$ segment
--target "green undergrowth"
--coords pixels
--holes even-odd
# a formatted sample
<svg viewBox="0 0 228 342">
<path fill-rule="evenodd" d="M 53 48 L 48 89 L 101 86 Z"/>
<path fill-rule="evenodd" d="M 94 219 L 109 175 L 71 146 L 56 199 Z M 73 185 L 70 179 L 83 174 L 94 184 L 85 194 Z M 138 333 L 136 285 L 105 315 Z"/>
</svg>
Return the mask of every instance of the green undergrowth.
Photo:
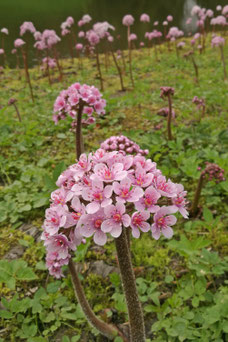
<svg viewBox="0 0 228 342">
<path fill-rule="evenodd" d="M 56 188 L 55 183 L 59 175 L 66 167 L 75 162 L 74 134 L 70 130 L 70 120 L 65 120 L 54 126 L 52 119 L 53 104 L 60 91 L 76 81 L 99 87 L 95 59 L 83 59 L 83 71 L 78 68 L 77 61 L 62 60 L 64 78 L 62 83 L 58 82 L 58 71 L 52 73 L 53 86 L 48 85 L 48 80 L 35 66 L 30 72 L 36 103 L 31 102 L 22 69 L 20 80 L 18 71 L 7 69 L 1 74 L 0 145 L 0 209 L 0 256 L 0 294 L 1 298 L 0 317 L 0 342 L 7 341 L 48 342 L 105 341 L 95 330 L 89 327 L 75 298 L 67 267 L 63 268 L 65 277 L 60 281 L 49 276 L 45 266 L 45 250 L 42 243 L 21 229 L 23 224 L 30 224 L 40 234 L 45 209 L 49 202 L 50 192 Z M 135 80 L 135 89 L 131 88 L 128 74 L 123 75 L 127 91 L 121 93 L 118 76 L 110 57 L 107 71 L 102 67 L 105 88 L 104 97 L 107 101 L 107 113 L 93 125 L 83 129 L 86 152 L 95 150 L 103 140 L 112 135 L 124 134 L 149 151 L 149 157 L 154 160 L 165 175 L 174 181 L 182 183 L 188 192 L 188 199 L 191 204 L 200 173 L 197 169 L 207 161 L 216 163 L 225 170 L 226 178 L 228 169 L 227 92 L 228 83 L 223 81 L 222 67 L 218 51 L 210 49 L 209 44 L 204 54 L 194 53 L 199 69 L 199 83 L 194 83 L 194 70 L 191 62 L 182 57 L 188 49 L 181 51 L 178 59 L 174 49 L 169 53 L 166 46 L 161 47 L 156 61 L 153 49 L 148 53 L 147 49 L 133 52 L 133 73 Z M 146 233 L 131 242 L 132 256 L 139 294 L 144 310 L 148 341 L 167 342 L 185 341 L 218 342 L 228 341 L 228 293 L 226 276 L 228 269 L 227 227 L 228 223 L 227 204 L 228 180 L 218 184 L 214 182 L 207 183 L 203 189 L 197 218 L 186 220 L 179 218 L 173 239 L 169 241 L 163 238 L 156 242 Z M 80 275 L 88 299 L 95 312 L 106 321 L 120 324 L 127 321 L 127 312 L 118 270 L 114 243 L 110 241 L 101 249 L 96 249 L 92 243 L 80 246 L 75 255 L 75 261 L 80 264 Z M 160 98 L 160 86 L 171 86 L 175 88 L 173 103 L 176 115 L 172 125 L 174 141 L 166 141 L 166 119 L 157 115 L 159 109 L 168 104 Z M 113 269 L 107 277 L 91 271 L 92 264 L 101 260 Z M 200 113 L 192 102 L 194 95 L 204 98 L 206 103 L 205 117 L 200 122 Z M 11 97 L 17 98 L 17 105 L 23 121 L 19 123 L 14 108 L 6 104 Z M 7 261 L 12 250 L 18 247 L 23 251 L 13 260 Z"/>
</svg>

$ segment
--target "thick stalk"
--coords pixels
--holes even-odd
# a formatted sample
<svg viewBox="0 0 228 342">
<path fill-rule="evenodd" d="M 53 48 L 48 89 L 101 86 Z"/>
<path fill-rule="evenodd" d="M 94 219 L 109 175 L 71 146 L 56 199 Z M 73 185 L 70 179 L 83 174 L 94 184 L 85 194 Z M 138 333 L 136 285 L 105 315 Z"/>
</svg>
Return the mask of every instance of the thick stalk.
<svg viewBox="0 0 228 342">
<path fill-rule="evenodd" d="M 223 66 L 224 76 L 224 80 L 228 79 L 227 78 L 226 66 L 225 61 L 223 49 L 223 46 L 220 46 L 221 54 L 221 58 Z"/>
<path fill-rule="evenodd" d="M 194 198 L 192 205 L 191 210 L 190 212 L 193 217 L 196 215 L 199 201 L 200 196 L 203 185 L 203 175 L 201 174 L 199 179 L 198 181 L 197 188 L 195 193 Z"/>
<path fill-rule="evenodd" d="M 129 251 L 127 239 L 125 230 L 123 230 L 121 235 L 117 238 L 115 240 L 116 247 L 119 265 L 123 286 L 124 291 L 127 304 L 129 320 L 130 324 L 130 342 L 145 342 L 145 331 L 143 315 L 140 301 L 139 300 L 136 287 L 135 277 L 132 266 L 130 253 Z"/>
<path fill-rule="evenodd" d="M 30 79 L 29 70 L 28 72 L 27 56 L 26 51 L 22 49 L 22 53 L 24 64 L 25 71 L 26 77 L 30 90 L 31 97 L 34 104 L 34 97 L 31 83 Z"/>
<path fill-rule="evenodd" d="M 167 120 L 167 126 L 168 140 L 172 140 L 173 139 L 171 129 L 172 112 L 172 103 L 171 96 L 172 95 L 168 94 L 168 102 L 169 110 Z"/>
<path fill-rule="evenodd" d="M 18 109 L 16 104 L 15 103 L 13 104 L 17 114 L 19 121 L 22 122 L 22 120 Z"/>
<path fill-rule="evenodd" d="M 82 115 L 84 104 L 84 102 L 80 101 L 79 104 L 79 106 L 77 114 L 77 123 L 75 131 L 76 137 L 76 141 L 75 139 L 76 145 L 76 156 L 79 161 L 80 156 L 84 151 L 83 141 L 81 125 L 82 126 L 81 122 L 82 120 Z"/>
<path fill-rule="evenodd" d="M 74 263 L 72 259 L 70 259 L 69 264 L 69 268 L 75 292 L 75 294 L 80 305 L 87 319 L 92 326 L 98 330 L 101 334 L 105 336 L 109 339 L 112 340 L 117 336 L 121 336 L 124 341 L 128 342 L 128 340 L 116 327 L 104 322 L 97 317 L 96 316 L 92 310 L 85 296 L 84 291 L 77 273 Z"/>
<path fill-rule="evenodd" d="M 124 91 L 125 89 L 124 87 L 122 73 L 120 67 L 118 64 L 117 60 L 115 56 L 115 54 L 111 49 L 111 53 L 115 64 L 119 75 L 121 87 L 121 90 Z"/>
<path fill-rule="evenodd" d="M 99 58 L 99 54 L 97 48 L 96 49 L 96 60 L 98 72 L 99 73 L 100 85 L 101 91 L 104 91 L 103 82 L 103 80 L 101 70 Z"/>
</svg>

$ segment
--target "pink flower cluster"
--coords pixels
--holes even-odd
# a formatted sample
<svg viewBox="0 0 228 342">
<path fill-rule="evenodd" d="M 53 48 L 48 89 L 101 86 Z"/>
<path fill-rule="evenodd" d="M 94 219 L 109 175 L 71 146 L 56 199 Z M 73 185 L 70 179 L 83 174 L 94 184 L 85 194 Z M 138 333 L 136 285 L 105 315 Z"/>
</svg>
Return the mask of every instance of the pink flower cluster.
<svg viewBox="0 0 228 342">
<path fill-rule="evenodd" d="M 54 30 L 53 30 L 45 29 L 42 34 L 40 32 L 36 32 L 36 37 L 34 33 L 34 35 L 36 42 L 33 46 L 39 50 L 50 49 L 55 45 L 61 40 L 58 36 Z"/>
<path fill-rule="evenodd" d="M 66 21 L 62 23 L 60 27 L 61 27 L 62 33 L 62 35 L 64 35 L 63 33 L 65 33 L 65 31 L 70 32 L 70 30 L 69 30 L 72 26 L 74 24 L 74 20 L 70 15 L 66 20 Z"/>
<path fill-rule="evenodd" d="M 86 14 L 84 16 L 83 14 L 82 20 L 81 18 L 78 22 L 78 26 L 80 27 L 84 25 L 89 23 L 92 19 L 90 15 Z"/>
<path fill-rule="evenodd" d="M 211 25 L 215 25 L 226 26 L 227 24 L 226 17 L 221 15 L 219 16 L 218 16 L 214 18 L 212 18 L 210 23 Z"/>
<path fill-rule="evenodd" d="M 36 30 L 33 23 L 31 22 L 29 22 L 25 21 L 20 27 L 20 36 L 23 36 L 26 32 L 35 33 L 36 31 Z"/>
<path fill-rule="evenodd" d="M 160 87 L 161 92 L 160 97 L 162 98 L 166 97 L 164 96 L 174 95 L 175 90 L 173 89 L 175 88 L 165 86 L 164 87 Z"/>
<path fill-rule="evenodd" d="M 218 36 L 214 36 L 212 39 L 211 43 L 212 47 L 224 46 L 225 42 L 225 39 L 222 37 Z"/>
<path fill-rule="evenodd" d="M 169 30 L 167 37 L 168 38 L 171 40 L 174 40 L 178 38 L 183 36 L 184 35 L 183 31 L 180 30 L 176 27 L 171 27 Z"/>
<path fill-rule="evenodd" d="M 56 60 L 50 57 L 46 57 L 42 59 L 42 63 L 41 70 L 45 70 L 47 67 L 51 69 L 55 68 L 57 65 Z"/>
<path fill-rule="evenodd" d="M 122 24 L 125 26 L 130 26 L 134 24 L 134 20 L 135 20 L 132 15 L 128 14 L 129 15 L 125 15 L 122 20 Z"/>
<path fill-rule="evenodd" d="M 149 39 L 147 40 L 152 40 L 154 38 L 159 38 L 163 35 L 162 34 L 160 31 L 154 30 L 151 32 L 146 32 L 145 34 L 145 38 Z"/>
<path fill-rule="evenodd" d="M 194 96 L 193 100 L 192 98 L 192 103 L 196 104 L 198 109 L 202 108 L 200 107 L 205 107 L 205 100 L 202 98 L 197 97 L 199 96 Z"/>
<path fill-rule="evenodd" d="M 151 160 L 141 156 L 124 155 L 116 151 L 110 152 L 100 149 L 94 153 L 82 154 L 78 162 L 70 167 L 60 175 L 56 184 L 60 187 L 51 194 L 51 203 L 50 208 L 46 210 L 42 237 L 47 250 L 46 264 L 51 274 L 58 278 L 62 276 L 61 267 L 68 263 L 72 251 L 86 238 L 93 237 L 94 242 L 99 245 L 105 245 L 108 233 L 115 238 L 119 237 L 123 229 L 130 229 L 133 237 L 139 238 L 141 232 L 151 231 L 153 237 L 158 240 L 161 234 L 168 238 L 172 238 L 173 232 L 171 226 L 175 224 L 177 220 L 173 213 L 180 212 L 183 217 L 187 218 L 188 214 L 185 208 L 187 203 L 185 198 L 186 194 L 181 184 L 176 184 L 166 178 Z"/>
<path fill-rule="evenodd" d="M 157 114 L 161 116 L 167 117 L 169 113 L 169 109 L 168 107 L 164 107 L 160 109 Z M 172 117 L 175 118 L 175 112 L 173 108 L 172 111 Z"/>
<path fill-rule="evenodd" d="M 206 166 L 206 167 L 201 173 L 204 179 L 206 179 L 209 181 L 215 180 L 216 183 L 219 183 L 225 180 L 224 175 L 224 169 L 223 169 L 218 165 L 214 163 L 205 162 Z M 201 169 L 200 167 L 199 169 Z"/>
<path fill-rule="evenodd" d="M 148 22 L 149 24 L 150 20 L 150 16 L 149 15 L 144 13 L 144 15 L 143 13 L 140 17 L 140 21 L 145 23 Z"/>
<path fill-rule="evenodd" d="M 148 150 L 144 150 L 140 148 L 140 146 L 136 144 L 136 143 L 125 136 L 121 135 L 122 136 L 112 136 L 104 141 L 101 145 L 100 144 L 101 149 L 105 150 L 106 152 L 117 151 L 123 154 L 124 155 L 129 154 L 133 155 L 133 154 L 145 156 L 150 152 Z"/>
<path fill-rule="evenodd" d="M 105 114 L 105 110 L 104 109 L 106 105 L 106 101 L 103 99 L 101 94 L 98 89 L 93 86 L 89 86 L 85 84 L 81 85 L 80 83 L 73 83 L 68 89 L 61 91 L 54 104 L 54 113 L 58 113 L 53 115 L 53 120 L 56 125 L 60 119 L 65 119 L 68 114 L 72 119 L 76 119 L 78 107 L 80 103 L 83 107 L 83 113 L 86 117 L 86 119 L 83 118 L 82 123 L 87 124 L 95 123 L 95 119 L 92 113 L 96 112 L 99 116 Z"/>
<path fill-rule="evenodd" d="M 14 43 L 15 48 L 19 48 L 23 46 L 25 43 L 22 39 L 19 38 L 15 40 Z"/>
</svg>

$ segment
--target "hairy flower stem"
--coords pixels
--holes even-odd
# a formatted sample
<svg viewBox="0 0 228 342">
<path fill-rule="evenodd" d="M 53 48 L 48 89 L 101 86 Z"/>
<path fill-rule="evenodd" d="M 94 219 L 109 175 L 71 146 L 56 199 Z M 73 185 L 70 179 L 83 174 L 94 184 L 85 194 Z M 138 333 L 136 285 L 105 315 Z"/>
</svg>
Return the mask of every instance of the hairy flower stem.
<svg viewBox="0 0 228 342">
<path fill-rule="evenodd" d="M 48 49 L 47 52 L 46 56 L 47 60 L 47 64 L 46 62 L 47 68 L 47 72 L 48 76 L 49 84 L 52 85 L 50 74 L 49 62 Z"/>
<path fill-rule="evenodd" d="M 129 251 L 126 233 L 124 229 L 123 229 L 122 233 L 119 237 L 115 239 L 115 243 L 117 252 L 118 259 L 125 296 L 127 304 L 129 320 L 130 324 L 130 342 L 145 342 L 145 331 L 143 315 L 140 301 L 139 300 L 136 287 L 135 277 L 132 266 L 130 253 Z"/>
<path fill-rule="evenodd" d="M 103 80 L 101 70 L 99 58 L 99 54 L 97 48 L 96 49 L 96 59 L 97 67 L 99 75 L 100 83 L 100 87 L 101 91 L 104 91 Z"/>
<path fill-rule="evenodd" d="M 199 200 L 201 192 L 203 185 L 203 175 L 201 174 L 199 179 L 198 182 L 198 183 L 194 197 L 194 198 L 190 212 L 190 214 L 193 218 L 196 215 L 198 207 Z"/>
<path fill-rule="evenodd" d="M 130 26 L 128 26 L 128 46 L 129 62 L 129 67 L 130 77 L 132 85 L 133 89 L 134 87 L 134 83 L 132 71 L 132 59 L 131 42 L 129 38 L 130 38 Z"/>
<path fill-rule="evenodd" d="M 76 134 L 76 156 L 79 161 L 80 156 L 84 151 L 83 141 L 82 132 L 82 114 L 84 106 L 84 102 L 80 100 L 79 105 L 79 106 L 77 114 L 77 123 L 75 132 Z"/>
<path fill-rule="evenodd" d="M 20 113 L 16 104 L 14 102 L 13 105 L 16 111 L 19 122 L 22 122 L 22 119 L 21 118 Z"/>
<path fill-rule="evenodd" d="M 227 78 L 226 66 L 225 61 L 223 49 L 223 46 L 220 46 L 221 54 L 221 58 L 223 66 L 224 76 L 224 80 L 228 79 Z"/>
<path fill-rule="evenodd" d="M 33 102 L 34 104 L 34 98 L 31 82 L 29 72 L 28 70 L 27 57 L 26 51 L 22 49 L 22 54 L 24 65 L 26 77 L 29 87 L 31 96 Z"/>
<path fill-rule="evenodd" d="M 98 318 L 96 316 L 92 310 L 86 298 L 79 278 L 73 261 L 71 258 L 69 261 L 69 268 L 75 292 L 75 294 L 80 305 L 87 319 L 92 326 L 97 329 L 100 333 L 108 338 L 108 339 L 113 340 L 117 336 L 121 336 L 124 341 L 128 342 L 128 340 L 118 329 L 118 328 L 110 324 L 108 324 L 104 322 Z"/>
<path fill-rule="evenodd" d="M 111 53 L 115 64 L 119 75 L 121 87 L 122 92 L 123 91 L 125 91 L 123 80 L 122 73 L 120 66 L 119 66 L 114 52 L 111 50 Z"/>
<path fill-rule="evenodd" d="M 63 75 L 62 68 L 59 62 L 58 54 L 56 49 L 54 45 L 53 51 L 54 49 L 54 54 L 57 66 L 59 73 L 59 81 L 62 81 L 63 79 Z"/>
<path fill-rule="evenodd" d="M 196 83 L 199 83 L 199 76 L 198 67 L 193 56 L 191 56 L 192 61 L 195 72 L 196 78 L 195 77 Z"/>
<path fill-rule="evenodd" d="M 168 140 L 172 140 L 173 139 L 171 129 L 172 112 L 172 105 L 171 94 L 168 94 L 168 102 L 169 110 L 167 118 L 167 126 Z"/>
</svg>

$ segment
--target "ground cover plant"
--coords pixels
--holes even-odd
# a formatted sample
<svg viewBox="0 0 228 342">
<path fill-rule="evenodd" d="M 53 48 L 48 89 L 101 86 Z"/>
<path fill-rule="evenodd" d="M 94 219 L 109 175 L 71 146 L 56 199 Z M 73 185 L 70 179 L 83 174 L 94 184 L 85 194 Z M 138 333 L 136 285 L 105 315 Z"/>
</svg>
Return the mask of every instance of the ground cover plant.
<svg viewBox="0 0 228 342">
<path fill-rule="evenodd" d="M 180 207 L 172 239 L 168 240 L 162 235 L 158 241 L 157 225 L 153 226 L 152 233 L 143 233 L 138 240 L 139 226 L 134 225 L 134 213 L 130 230 L 135 238 L 130 239 L 132 263 L 145 323 L 146 341 L 228 341 L 228 296 L 226 275 L 228 269 L 227 246 L 227 203 L 228 183 L 226 179 L 228 170 L 227 91 L 227 82 L 224 78 L 224 65 L 218 58 L 218 50 L 211 46 L 212 34 L 200 30 L 202 47 L 194 50 L 194 60 L 198 68 L 198 79 L 194 80 L 194 69 L 184 55 L 193 49 L 192 38 L 181 38 L 185 44 L 176 53 L 177 41 L 169 38 L 162 44 L 157 43 L 155 52 L 152 47 L 135 49 L 132 40 L 128 51 L 117 52 L 119 71 L 109 49 L 103 53 L 83 50 L 83 67 L 79 68 L 72 53 L 71 59 L 58 60 L 60 68 L 50 68 L 48 58 L 54 57 L 55 52 L 45 46 L 46 66 L 42 71 L 35 66 L 28 71 L 34 99 L 33 103 L 26 70 L 10 69 L 5 64 L 1 74 L 0 144 L 1 148 L 0 234 L 1 238 L 0 285 L 1 300 L 0 309 L 0 341 L 25 341 L 32 342 L 59 341 L 63 342 L 88 341 L 107 341 L 111 339 L 102 336 L 96 328 L 90 326 L 83 311 L 75 297 L 70 275 L 74 271 L 70 263 L 70 273 L 65 261 L 61 270 L 50 266 L 51 271 L 49 275 L 45 263 L 46 253 L 42 238 L 45 211 L 50 205 L 50 196 L 60 185 L 58 178 L 71 165 L 75 164 L 83 148 L 87 154 L 101 148 L 111 153 L 117 149 L 124 150 L 127 154 L 138 153 L 155 162 L 164 176 L 180 186 L 185 198 L 176 196 L 172 203 L 174 214 Z M 111 338 L 116 342 L 129 340 L 129 320 L 114 242 L 119 232 L 110 230 L 106 224 L 102 236 L 94 234 L 92 239 L 84 239 L 89 236 L 82 228 L 83 241 L 72 255 L 83 291 L 95 315 L 108 325 L 114 325 L 123 333 Z M 86 103 L 86 94 L 81 100 L 71 97 L 67 111 L 63 113 L 59 96 L 74 83 L 104 88 L 102 99 L 97 91 L 101 106 L 93 106 L 93 102 Z M 93 202 L 83 193 L 88 215 L 95 215 L 105 204 Z M 86 39 L 96 45 L 97 38 L 91 30 Z M 155 222 L 160 219 L 158 208 L 152 208 Z M 222 44 L 222 56 L 228 56 L 227 46 Z M 91 19 L 85 16 L 80 25 L 88 25 Z M 116 181 L 121 182 L 123 169 L 119 169 Z M 125 89 L 120 91 L 120 74 L 123 78 Z M 80 115 L 83 124 L 81 134 L 78 119 Z M 79 147 L 74 143 L 83 134 Z M 130 65 L 125 56 L 130 53 Z M 115 196 L 121 196 L 116 186 Z M 142 204 L 136 204 L 136 210 L 140 210 Z M 69 35 L 73 32 L 71 19 Z M 225 35 L 221 29 L 217 36 Z M 163 109 L 165 101 L 169 107 Z M 181 36 L 176 29 L 177 38 Z M 160 189 L 155 181 L 154 187 Z M 94 117 L 93 110 L 99 115 Z M 22 26 L 31 28 L 31 24 Z M 111 27 L 106 25 L 106 32 Z"/>
</svg>

